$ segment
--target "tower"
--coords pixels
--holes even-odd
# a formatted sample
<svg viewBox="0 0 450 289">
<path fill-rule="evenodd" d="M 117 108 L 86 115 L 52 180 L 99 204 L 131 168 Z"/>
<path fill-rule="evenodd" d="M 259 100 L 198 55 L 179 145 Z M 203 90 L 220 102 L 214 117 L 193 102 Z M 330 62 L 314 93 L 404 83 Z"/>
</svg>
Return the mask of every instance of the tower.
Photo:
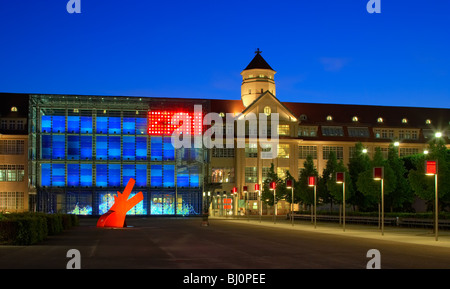
<svg viewBox="0 0 450 289">
<path fill-rule="evenodd" d="M 248 65 L 241 73 L 243 80 L 241 87 L 241 99 L 245 107 L 247 107 L 263 93 L 267 91 L 271 92 L 275 97 L 276 95 L 274 76 L 276 72 L 270 66 L 264 59 L 261 55 L 262 50 L 261 52 L 258 47 L 256 54 L 252 61 Z"/>
</svg>

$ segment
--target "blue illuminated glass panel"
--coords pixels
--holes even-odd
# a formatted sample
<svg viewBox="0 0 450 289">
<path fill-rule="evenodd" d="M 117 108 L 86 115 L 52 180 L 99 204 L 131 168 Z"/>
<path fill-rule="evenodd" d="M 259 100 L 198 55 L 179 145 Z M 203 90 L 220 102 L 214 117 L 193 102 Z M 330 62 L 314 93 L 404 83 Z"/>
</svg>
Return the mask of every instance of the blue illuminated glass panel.
<svg viewBox="0 0 450 289">
<path fill-rule="evenodd" d="M 52 143 L 52 139 L 50 135 L 42 135 L 42 155 L 42 159 L 48 159 L 48 160 L 52 158 L 52 149 L 51 147 Z"/>
<path fill-rule="evenodd" d="M 180 187 L 189 187 L 189 174 L 188 167 L 186 166 L 177 166 L 177 186 Z"/>
<path fill-rule="evenodd" d="M 41 186 L 51 186 L 51 165 L 49 164 L 42 164 L 41 167 Z"/>
<path fill-rule="evenodd" d="M 107 187 L 108 183 L 108 168 L 106 164 L 97 164 L 96 167 L 96 186 L 99 187 Z"/>
<path fill-rule="evenodd" d="M 125 118 L 124 116 L 123 121 L 123 134 L 135 134 L 136 129 L 135 118 Z"/>
<path fill-rule="evenodd" d="M 147 133 L 147 118 L 136 118 L 136 134 L 141 135 L 146 135 Z"/>
<path fill-rule="evenodd" d="M 92 133 L 93 129 L 93 124 L 92 117 L 84 116 L 82 116 L 81 119 L 81 133 Z"/>
<path fill-rule="evenodd" d="M 97 117 L 96 122 L 96 133 L 101 133 L 105 134 L 107 133 L 108 123 L 108 117 Z"/>
<path fill-rule="evenodd" d="M 163 187 L 167 188 L 168 187 L 174 187 L 175 185 L 174 180 L 174 165 L 163 165 Z"/>
<path fill-rule="evenodd" d="M 52 186 L 58 186 L 62 187 L 65 186 L 65 165 L 63 164 L 53 164 L 52 167 Z"/>
<path fill-rule="evenodd" d="M 80 156 L 80 137 L 78 136 L 69 135 L 68 137 L 68 141 L 67 146 L 68 144 L 67 158 L 70 160 L 79 160 Z"/>
<path fill-rule="evenodd" d="M 162 137 L 151 137 L 151 160 L 155 160 L 160 161 L 162 160 Z"/>
<path fill-rule="evenodd" d="M 171 141 L 171 137 L 164 137 L 163 150 L 164 161 L 165 160 L 174 160 L 175 152 L 174 146 L 172 145 Z"/>
<path fill-rule="evenodd" d="M 125 187 L 127 183 L 128 183 L 131 178 L 135 180 L 136 180 L 136 176 L 135 165 L 123 165 L 122 172 L 123 178 L 122 182 Z"/>
<path fill-rule="evenodd" d="M 136 137 L 136 160 L 147 160 L 147 137 Z"/>
<path fill-rule="evenodd" d="M 121 118 L 119 117 L 109 117 L 109 122 L 108 133 L 111 134 L 120 134 L 121 130 Z"/>
<path fill-rule="evenodd" d="M 52 138 L 52 158 L 55 159 L 65 159 L 65 135 L 53 135 Z"/>
<path fill-rule="evenodd" d="M 67 185 L 76 187 L 79 186 L 80 170 L 79 164 L 68 164 L 67 167 Z"/>
<path fill-rule="evenodd" d="M 121 179 L 120 164 L 109 164 L 108 167 L 108 186 L 114 186 L 119 187 Z"/>
<path fill-rule="evenodd" d="M 68 128 L 68 132 L 71 133 L 79 133 L 80 131 L 80 117 L 78 116 L 68 116 L 68 122 L 67 124 Z"/>
<path fill-rule="evenodd" d="M 80 152 L 80 156 L 82 160 L 91 160 L 92 158 L 92 136 L 81 136 L 80 146 L 81 146 Z"/>
<path fill-rule="evenodd" d="M 189 171 L 189 177 L 190 187 L 199 187 L 200 183 L 199 171 L 199 167 L 197 166 L 190 166 Z"/>
<path fill-rule="evenodd" d="M 52 131 L 56 133 L 61 133 L 65 132 L 65 116 L 53 116 L 52 119 Z"/>
<path fill-rule="evenodd" d="M 136 165 L 136 184 L 134 184 L 138 187 L 146 187 L 147 185 L 147 165 Z"/>
<path fill-rule="evenodd" d="M 123 160 L 135 160 L 136 149 L 135 146 L 135 137 L 133 136 L 124 136 L 123 139 Z"/>
<path fill-rule="evenodd" d="M 80 167 L 80 185 L 83 186 L 91 187 L 92 185 L 92 164 L 81 164 Z"/>
<path fill-rule="evenodd" d="M 163 176 L 162 165 L 151 165 L 151 186 L 154 187 L 162 187 L 162 178 Z"/>
<path fill-rule="evenodd" d="M 41 132 L 47 132 L 47 133 L 51 132 L 52 126 L 52 118 L 51 116 L 47 116 L 43 115 L 41 119 Z"/>
<path fill-rule="evenodd" d="M 99 160 L 106 160 L 108 155 L 108 148 L 107 137 L 105 136 L 97 136 L 96 139 L 96 159 Z"/>
<path fill-rule="evenodd" d="M 120 139 L 120 137 L 118 136 L 109 136 L 108 139 L 108 159 L 111 160 L 119 160 L 121 156 Z"/>
</svg>

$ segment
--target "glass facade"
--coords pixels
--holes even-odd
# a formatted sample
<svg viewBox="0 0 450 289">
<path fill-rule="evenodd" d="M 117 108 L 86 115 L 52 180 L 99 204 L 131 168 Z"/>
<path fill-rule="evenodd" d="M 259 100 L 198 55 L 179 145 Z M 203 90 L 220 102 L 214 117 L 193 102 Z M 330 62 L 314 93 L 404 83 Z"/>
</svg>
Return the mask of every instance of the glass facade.
<svg viewBox="0 0 450 289">
<path fill-rule="evenodd" d="M 204 150 L 190 148 L 174 149 L 169 136 L 147 134 L 148 114 L 158 108 L 152 108 L 151 100 L 105 97 L 33 95 L 30 99 L 30 108 L 31 132 L 30 139 L 32 162 L 32 172 L 31 181 L 38 191 L 38 211 L 63 212 L 85 215 L 100 215 L 105 213 L 113 204 L 118 191 L 122 191 L 132 177 L 136 182 L 131 195 L 141 191 L 144 196 L 144 200 L 127 213 L 136 215 L 193 214 L 201 214 L 203 166 Z M 177 108 L 177 103 L 167 103 L 164 108 L 172 107 Z"/>
</svg>

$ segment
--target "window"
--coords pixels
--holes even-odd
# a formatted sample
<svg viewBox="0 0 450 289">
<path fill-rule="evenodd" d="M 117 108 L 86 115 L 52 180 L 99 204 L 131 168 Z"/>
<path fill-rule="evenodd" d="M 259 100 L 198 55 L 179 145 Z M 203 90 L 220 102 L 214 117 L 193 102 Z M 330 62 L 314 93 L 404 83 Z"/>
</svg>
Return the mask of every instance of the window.
<svg viewBox="0 0 450 289">
<path fill-rule="evenodd" d="M 343 159 L 343 147 L 339 146 L 323 146 L 323 159 L 328 161 L 330 152 L 333 151 L 335 154 L 337 159 L 339 160 Z"/>
<path fill-rule="evenodd" d="M 223 158 L 230 157 L 234 157 L 234 148 L 218 148 L 214 147 L 212 150 L 212 157 Z"/>
<path fill-rule="evenodd" d="M 255 167 L 245 167 L 245 182 L 248 183 L 256 183 L 257 181 L 257 168 Z"/>
<path fill-rule="evenodd" d="M 25 172 L 24 167 L 24 165 L 0 165 L 0 182 L 22 182 L 24 179 Z"/>
<path fill-rule="evenodd" d="M 11 112 L 18 112 L 18 111 L 17 107 L 13 106 L 12 108 L 11 106 Z"/>
<path fill-rule="evenodd" d="M 258 153 L 257 143 L 247 143 L 245 146 L 245 153 L 246 157 L 252 158 L 256 158 Z"/>
<path fill-rule="evenodd" d="M 0 140 L 0 156 L 1 154 L 8 155 L 19 155 L 24 154 L 24 144 L 25 144 L 24 140 Z"/>
<path fill-rule="evenodd" d="M 325 136 L 342 136 L 344 135 L 343 130 L 343 128 L 339 126 L 322 126 L 322 135 Z"/>
<path fill-rule="evenodd" d="M 332 121 L 333 119 L 334 118 L 330 115 L 329 114 L 326 118 L 327 121 Z"/>
<path fill-rule="evenodd" d="M 384 122 L 383 118 L 379 117 L 377 120 L 378 123 L 383 123 Z"/>
<path fill-rule="evenodd" d="M 406 124 L 407 122 L 408 124 L 408 120 L 405 118 L 403 118 L 402 121 L 402 123 Z"/>
<path fill-rule="evenodd" d="M 356 116 L 355 115 L 352 119 L 353 122 L 358 122 L 358 117 Z"/>
<path fill-rule="evenodd" d="M 9 211 L 19 211 L 24 209 L 24 192 L 0 192 L 0 211 L 6 210 Z"/>
<path fill-rule="evenodd" d="M 313 137 L 317 136 L 317 127 L 311 127 L 306 126 L 302 127 L 299 127 L 298 134 L 299 137 Z"/>
<path fill-rule="evenodd" d="M 317 159 L 317 146 L 303 146 L 299 145 L 299 159 L 305 159 L 309 156 L 310 156 L 314 159 Z"/>
<path fill-rule="evenodd" d="M 262 182 L 264 183 L 265 181 L 268 177 L 270 171 L 270 167 L 262 167 Z"/>
<path fill-rule="evenodd" d="M 278 158 L 289 158 L 289 144 L 278 144 Z"/>
<path fill-rule="evenodd" d="M 419 153 L 419 150 L 416 148 L 400 148 L 399 154 L 400 152 L 400 157 L 401 157 L 417 154 Z"/>
<path fill-rule="evenodd" d="M 233 183 L 234 181 L 234 168 L 212 168 L 211 181 L 213 183 Z"/>
<path fill-rule="evenodd" d="M 427 119 L 425 123 L 427 124 L 431 124 L 431 120 L 429 119 Z"/>
<path fill-rule="evenodd" d="M 278 125 L 278 134 L 281 135 L 289 135 L 290 130 L 289 125 Z"/>
<path fill-rule="evenodd" d="M 349 127 L 348 129 L 348 133 L 350 137 L 369 137 L 369 131 L 367 127 Z"/>
<path fill-rule="evenodd" d="M 269 106 L 265 106 L 267 107 L 264 107 L 264 115 L 265 113 L 268 117 L 271 113 L 271 108 Z"/>
</svg>

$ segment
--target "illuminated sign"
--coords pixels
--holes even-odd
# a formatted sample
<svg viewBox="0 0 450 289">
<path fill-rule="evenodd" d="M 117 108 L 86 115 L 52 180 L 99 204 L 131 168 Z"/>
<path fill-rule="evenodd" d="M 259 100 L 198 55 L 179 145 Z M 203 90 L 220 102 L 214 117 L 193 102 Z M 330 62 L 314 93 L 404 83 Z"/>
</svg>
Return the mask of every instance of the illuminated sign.
<svg viewBox="0 0 450 289">
<path fill-rule="evenodd" d="M 226 209 L 232 209 L 232 199 L 230 198 L 226 198 L 224 199 L 223 200 L 223 208 Z"/>
<path fill-rule="evenodd" d="M 312 186 L 311 187 L 316 185 L 316 178 L 315 176 L 312 176 L 308 177 L 308 186 Z"/>
<path fill-rule="evenodd" d="M 426 175 L 433 175 L 437 174 L 437 161 L 425 161 Z"/>
<path fill-rule="evenodd" d="M 374 180 L 380 180 L 384 178 L 384 168 L 382 167 L 374 167 L 373 170 L 373 176 Z"/>
<path fill-rule="evenodd" d="M 201 135 L 203 131 L 203 116 L 201 112 L 197 113 L 171 111 L 167 111 L 153 110 L 148 113 L 148 134 L 152 136 L 158 136 L 165 135 L 169 136 L 173 134 L 173 132 L 177 130 L 181 130 L 180 132 L 184 134 Z"/>
</svg>

